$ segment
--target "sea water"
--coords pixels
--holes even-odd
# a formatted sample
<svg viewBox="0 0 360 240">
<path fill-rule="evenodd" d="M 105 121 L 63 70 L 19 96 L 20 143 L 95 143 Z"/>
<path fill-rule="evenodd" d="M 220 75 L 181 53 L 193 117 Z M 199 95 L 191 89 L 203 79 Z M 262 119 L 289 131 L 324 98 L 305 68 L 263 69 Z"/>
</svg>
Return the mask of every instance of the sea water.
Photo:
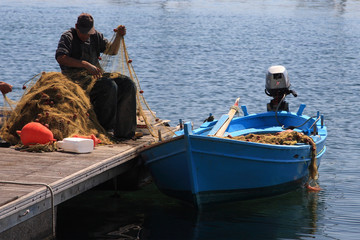
<svg viewBox="0 0 360 240">
<path fill-rule="evenodd" d="M 7 96 L 16 101 L 22 96 L 22 84 L 41 71 L 60 71 L 54 56 L 61 33 L 74 26 L 78 15 L 83 12 L 90 12 L 95 20 L 95 27 L 108 38 L 112 37 L 112 29 L 123 23 L 127 28 L 126 42 L 129 54 L 148 103 L 160 118 L 171 120 L 171 125 L 176 125 L 179 119 L 193 122 L 196 128 L 211 113 L 217 118 L 227 112 L 237 97 L 241 98 L 240 105 L 246 105 L 249 113 L 265 111 L 270 98 L 264 94 L 266 69 L 273 65 L 282 65 L 287 68 L 292 88 L 298 93 L 298 97 L 288 96 L 291 111 L 296 111 L 301 103 L 307 104 L 304 114 L 312 116 L 318 111 L 325 116 L 325 123 L 328 128 L 327 151 L 321 162 L 319 183 L 323 191 L 309 193 L 301 189 L 282 196 L 265 199 L 221 205 L 199 212 L 161 194 L 154 185 L 148 185 L 136 191 L 121 192 L 116 195 L 111 191 L 91 191 L 65 203 L 59 208 L 58 239 L 65 239 L 358 239 L 360 231 L 360 168 L 358 161 L 360 154 L 359 106 L 360 74 L 359 62 L 360 50 L 360 2 L 355 0 L 321 0 L 317 1 L 289 0 L 280 1 L 274 0 L 139 0 L 135 1 L 115 0 L 52 0 L 0 0 L 0 61 L 1 71 L 0 80 L 13 84 L 13 92 Z"/>
</svg>

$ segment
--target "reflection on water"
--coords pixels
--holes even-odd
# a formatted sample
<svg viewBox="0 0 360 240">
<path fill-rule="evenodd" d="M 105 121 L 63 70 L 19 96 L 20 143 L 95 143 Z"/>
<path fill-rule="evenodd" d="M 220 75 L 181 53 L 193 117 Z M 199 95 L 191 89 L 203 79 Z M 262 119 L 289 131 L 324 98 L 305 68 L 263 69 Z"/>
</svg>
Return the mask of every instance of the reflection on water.
<svg viewBox="0 0 360 240">
<path fill-rule="evenodd" d="M 324 207 L 318 201 L 319 193 L 309 192 L 302 189 L 277 197 L 257 200 L 209 206 L 198 212 L 193 208 L 178 201 L 167 197 L 159 192 L 153 184 L 151 184 L 136 192 L 120 192 L 119 197 L 113 197 L 114 192 L 91 191 L 68 202 L 58 209 L 58 239 L 141 239 L 146 240 L 157 239 L 294 239 L 304 236 L 312 237 L 317 231 L 318 216 L 323 216 Z M 72 218 L 66 217 L 71 214 Z"/>
</svg>

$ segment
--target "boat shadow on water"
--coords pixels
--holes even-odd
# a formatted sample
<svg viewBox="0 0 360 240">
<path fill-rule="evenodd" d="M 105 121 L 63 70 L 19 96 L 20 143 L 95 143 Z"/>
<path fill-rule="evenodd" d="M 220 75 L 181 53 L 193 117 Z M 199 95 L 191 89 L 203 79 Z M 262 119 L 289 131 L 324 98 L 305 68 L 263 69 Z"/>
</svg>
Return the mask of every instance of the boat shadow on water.
<svg viewBox="0 0 360 240">
<path fill-rule="evenodd" d="M 318 193 L 309 193 L 302 189 L 301 189 L 279 196 L 253 200 L 221 204 L 210 205 L 205 207 L 200 211 L 183 206 L 154 208 L 145 216 L 141 239 L 245 239 L 296 239 L 302 236 L 313 236 L 318 231 L 317 226 L 318 216 L 321 216 L 321 207 L 318 206 Z"/>
<path fill-rule="evenodd" d="M 320 192 L 308 192 L 304 189 L 300 189 L 279 196 L 245 201 L 209 205 L 199 210 L 189 206 L 178 200 L 170 198 L 159 192 L 153 183 L 141 190 L 133 192 L 120 192 L 119 197 L 112 197 L 109 192 L 103 193 L 96 191 L 90 192 L 76 199 L 59 210 L 58 239 L 140 239 L 144 240 L 161 239 L 179 239 L 183 240 L 192 239 L 294 239 L 304 236 L 313 237 L 319 230 L 317 224 L 319 216 L 323 216 L 323 208 L 319 202 Z M 87 204 L 83 203 L 86 198 Z"/>
</svg>

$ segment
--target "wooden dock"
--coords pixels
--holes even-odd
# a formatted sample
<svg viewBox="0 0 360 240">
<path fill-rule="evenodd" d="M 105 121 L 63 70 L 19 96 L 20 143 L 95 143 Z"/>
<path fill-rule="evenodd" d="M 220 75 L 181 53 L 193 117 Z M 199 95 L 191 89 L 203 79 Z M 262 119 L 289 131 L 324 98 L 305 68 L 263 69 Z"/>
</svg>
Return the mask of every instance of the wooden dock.
<svg viewBox="0 0 360 240">
<path fill-rule="evenodd" d="M 119 144 L 100 146 L 96 147 L 92 153 L 86 154 L 77 154 L 62 152 L 60 151 L 56 152 L 34 153 L 17 151 L 13 148 L 0 148 L 0 239 L 41 239 L 47 236 L 55 236 L 56 212 L 56 206 L 69 199 L 119 175 L 133 168 L 139 161 L 139 153 L 143 147 L 155 141 L 155 140 L 150 134 L 134 141 L 130 139 Z"/>
</svg>

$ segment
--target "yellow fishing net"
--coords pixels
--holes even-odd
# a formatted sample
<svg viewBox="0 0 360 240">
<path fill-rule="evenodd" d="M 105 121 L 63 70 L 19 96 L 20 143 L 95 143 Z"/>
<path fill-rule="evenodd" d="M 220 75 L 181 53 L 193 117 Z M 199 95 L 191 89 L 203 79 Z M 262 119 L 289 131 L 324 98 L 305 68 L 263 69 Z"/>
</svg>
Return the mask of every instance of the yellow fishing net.
<svg viewBox="0 0 360 240">
<path fill-rule="evenodd" d="M 8 119 L 11 114 L 12 110 L 15 108 L 16 104 L 16 102 L 15 102 L 10 99 L 4 94 L 3 95 L 4 102 L 3 106 L 0 107 L 0 128 L 5 124 L 7 119 Z"/>
<path fill-rule="evenodd" d="M 289 130 L 273 134 L 252 134 L 244 135 L 233 137 L 226 137 L 235 140 L 253 142 L 269 144 L 282 145 L 294 145 L 298 143 L 304 143 L 310 145 L 311 149 L 311 161 L 309 167 L 309 177 L 315 181 L 318 177 L 318 173 L 316 157 L 316 145 L 311 137 L 296 131 Z"/>
<path fill-rule="evenodd" d="M 157 117 L 154 111 L 152 111 L 149 105 L 146 101 L 144 95 L 147 92 L 141 88 L 140 82 L 136 74 L 132 64 L 132 60 L 129 56 L 127 50 L 124 38 L 121 38 L 120 45 L 120 49 L 119 53 L 115 56 L 107 55 L 103 54 L 101 57 L 101 67 L 107 72 L 116 73 L 128 76 L 135 82 L 138 91 L 136 96 L 137 100 L 138 130 L 136 131 L 141 131 L 146 134 L 150 134 L 158 139 L 165 135 L 175 135 L 171 128 L 169 128 L 168 120 L 162 120 Z M 115 38 L 115 33 L 111 39 L 111 43 Z"/>
<path fill-rule="evenodd" d="M 20 139 L 16 131 L 21 130 L 23 126 L 30 122 L 39 122 L 48 127 L 54 135 L 54 138 L 58 140 L 77 134 L 82 135 L 89 135 L 93 134 L 100 138 L 103 143 L 110 143 L 105 131 L 97 121 L 95 114 L 91 106 L 90 101 L 85 91 L 78 85 L 61 73 L 55 72 L 44 73 L 44 72 L 36 82 L 20 100 L 0 131 L 1 137 L 12 144 L 16 144 L 20 143 Z"/>
<path fill-rule="evenodd" d="M 75 135 L 89 135 L 93 134 L 105 144 L 110 144 L 112 142 L 106 132 L 98 122 L 90 102 L 89 95 L 91 89 L 97 80 L 85 71 L 70 75 L 66 75 L 56 72 L 44 72 L 33 78 L 31 85 L 26 91 L 14 109 L 4 108 L 0 112 L 2 120 L 7 119 L 3 122 L 0 131 L 0 137 L 12 144 L 20 144 L 20 139 L 16 131 L 21 130 L 23 126 L 30 122 L 34 121 L 42 123 L 50 129 L 54 135 L 54 139 L 61 140 L 64 138 Z M 166 121 L 159 120 L 151 110 L 144 98 L 142 90 L 138 79 L 133 68 L 126 49 L 124 38 L 121 38 L 121 44 L 119 53 L 116 56 L 102 55 L 101 67 L 105 71 L 104 75 L 110 78 L 125 75 L 129 77 L 136 83 L 137 89 L 137 103 L 138 129 L 155 137 L 171 130 L 167 126 Z M 4 95 L 4 102 L 10 104 L 10 100 Z M 111 41 L 113 42 L 115 38 L 115 33 Z M 11 112 L 10 116 L 6 115 Z"/>
</svg>

